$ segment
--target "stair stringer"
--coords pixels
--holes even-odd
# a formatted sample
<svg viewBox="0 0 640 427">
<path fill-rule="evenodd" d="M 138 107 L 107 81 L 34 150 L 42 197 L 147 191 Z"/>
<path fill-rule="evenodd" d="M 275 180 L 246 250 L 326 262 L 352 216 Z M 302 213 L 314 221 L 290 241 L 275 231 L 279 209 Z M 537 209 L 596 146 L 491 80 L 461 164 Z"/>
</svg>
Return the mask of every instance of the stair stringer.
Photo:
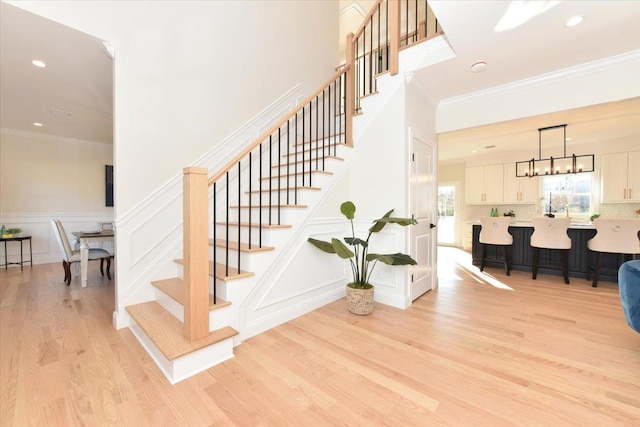
<svg viewBox="0 0 640 427">
<path fill-rule="evenodd" d="M 126 245 L 116 246 L 117 256 L 116 306 L 113 315 L 113 324 L 116 329 L 129 327 L 129 315 L 126 310 L 126 306 L 153 300 L 154 290 L 151 281 L 177 276 L 178 268 L 173 260 L 182 257 L 182 209 L 183 173 L 178 173 L 158 188 L 139 204 L 116 219 L 115 226 L 119 241 L 127 241 Z M 246 144 L 262 134 L 285 114 L 296 108 L 299 104 L 311 91 L 306 87 L 298 84 L 286 92 L 236 131 L 226 137 L 195 161 L 193 165 L 207 167 L 211 173 L 221 168 L 245 148 Z"/>
<path fill-rule="evenodd" d="M 344 218 L 325 219 L 316 219 L 315 214 L 320 205 L 316 205 L 308 214 L 304 222 L 283 249 L 269 270 L 256 280 L 256 285 L 243 301 L 240 308 L 239 339 L 246 339 L 322 306 L 344 296 L 344 286 L 348 280 L 349 271 L 343 261 L 328 254 L 321 264 L 323 269 L 333 271 L 321 278 L 309 281 L 305 288 L 305 278 L 319 273 L 313 269 L 320 254 L 307 243 L 308 236 L 313 235 L 328 239 L 341 233 L 350 234 L 344 227 Z M 361 99 L 362 114 L 353 118 L 353 135 L 354 143 L 357 147 L 366 146 L 366 141 L 362 140 L 368 128 L 383 114 L 385 106 L 411 77 L 414 71 L 451 58 L 455 55 L 444 37 L 438 37 L 400 51 L 400 70 L 398 75 L 383 74 L 377 78 L 377 94 Z M 347 173 L 351 165 L 349 161 L 332 182 L 331 186 L 323 189 L 321 203 L 329 200 L 335 187 Z M 286 273 L 299 268 L 299 286 L 303 289 L 294 289 Z M 392 295 L 386 297 L 385 301 L 395 305 L 402 304 Z M 310 251 L 308 257 L 305 251 Z"/>
<path fill-rule="evenodd" d="M 320 307 L 344 296 L 344 273 L 332 282 L 320 287 L 315 286 L 311 289 L 305 289 L 303 283 L 290 293 L 281 295 L 280 300 L 264 305 L 263 295 L 267 295 L 281 289 L 278 285 L 284 285 L 277 280 L 282 277 L 282 272 L 290 266 L 292 259 L 306 243 L 309 232 L 309 224 L 348 170 L 351 160 L 351 149 L 345 147 L 340 155 L 344 160 L 338 167 L 332 170 L 333 175 L 326 177 L 322 190 L 311 196 L 314 200 L 310 202 L 304 214 L 289 232 L 279 234 L 276 242 L 268 242 L 277 249 L 271 253 L 256 256 L 256 262 L 262 265 L 254 265 L 252 259 L 252 270 L 256 273 L 254 277 L 242 279 L 242 282 L 254 282 L 246 286 L 238 281 L 227 284 L 227 300 L 232 301 L 233 317 L 238 320 L 231 325 L 238 330 L 237 343 L 241 341 Z M 344 222 L 340 220 L 340 227 L 344 228 Z"/>
</svg>

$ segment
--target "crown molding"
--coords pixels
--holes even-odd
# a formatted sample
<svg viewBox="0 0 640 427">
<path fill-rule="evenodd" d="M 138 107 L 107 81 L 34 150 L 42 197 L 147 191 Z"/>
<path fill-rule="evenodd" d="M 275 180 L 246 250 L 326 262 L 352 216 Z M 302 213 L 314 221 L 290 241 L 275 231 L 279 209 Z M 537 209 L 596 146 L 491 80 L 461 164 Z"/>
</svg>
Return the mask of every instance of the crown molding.
<svg viewBox="0 0 640 427">
<path fill-rule="evenodd" d="M 633 64 L 640 62 L 640 49 L 622 54 L 563 69 L 510 83 L 442 100 L 439 104 L 439 107 L 449 107 L 468 103 L 491 97 L 519 91 L 585 75 L 599 72 L 605 70 Z"/>
</svg>

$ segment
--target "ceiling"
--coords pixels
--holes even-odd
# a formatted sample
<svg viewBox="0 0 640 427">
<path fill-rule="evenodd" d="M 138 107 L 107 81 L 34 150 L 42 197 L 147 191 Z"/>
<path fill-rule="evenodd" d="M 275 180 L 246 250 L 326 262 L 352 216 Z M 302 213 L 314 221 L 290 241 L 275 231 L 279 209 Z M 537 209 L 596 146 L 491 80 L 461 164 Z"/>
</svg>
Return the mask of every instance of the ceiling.
<svg viewBox="0 0 640 427">
<path fill-rule="evenodd" d="M 101 40 L 2 2 L 0 6 L 0 128 L 111 144 L 113 139 L 113 62 L 107 55 Z M 37 68 L 30 62 L 37 58 L 47 64 L 46 68 Z M 42 127 L 33 126 L 34 122 L 42 123 Z"/>
<path fill-rule="evenodd" d="M 640 1 L 469 1 L 431 0 L 431 4 L 448 39 L 456 54 L 455 58 L 416 72 L 413 78 L 435 102 L 511 83 L 543 74 L 640 49 Z M 106 54 L 102 41 L 2 2 L 0 12 L 0 127 L 98 142 L 111 143 L 113 126 L 113 62 Z M 568 123 L 567 133 L 574 143 L 633 136 L 640 136 L 640 108 L 638 99 L 483 126 L 475 128 L 440 134 L 440 161 L 455 161 L 469 155 L 473 149 L 484 150 L 486 145 L 495 145 L 494 153 L 513 150 L 525 142 L 537 141 L 539 127 Z M 507 31 L 495 32 L 494 28 L 511 4 L 523 7 L 550 7 L 546 11 Z M 586 21 L 572 29 L 564 26 L 566 19 L 574 15 L 584 15 Z M 487 60 L 487 70 L 476 74 L 470 72 L 470 65 L 477 60 Z M 48 63 L 46 68 L 39 69 L 30 64 L 36 58 Z M 40 129 L 33 126 L 35 121 L 44 123 Z M 357 2 L 362 7 L 367 6 L 370 0 Z M 52 113 L 51 108 L 71 113 Z"/>
</svg>

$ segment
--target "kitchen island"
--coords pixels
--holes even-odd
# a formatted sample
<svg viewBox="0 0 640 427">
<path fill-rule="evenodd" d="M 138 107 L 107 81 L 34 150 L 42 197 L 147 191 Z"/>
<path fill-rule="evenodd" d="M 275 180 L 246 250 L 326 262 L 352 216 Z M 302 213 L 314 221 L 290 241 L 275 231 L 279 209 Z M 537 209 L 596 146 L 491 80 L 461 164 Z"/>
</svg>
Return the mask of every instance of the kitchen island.
<svg viewBox="0 0 640 427">
<path fill-rule="evenodd" d="M 587 247 L 587 241 L 595 236 L 596 230 L 589 222 L 579 224 L 572 224 L 568 230 L 568 234 L 572 241 L 572 246 L 569 251 L 568 262 L 569 277 L 586 279 L 589 267 L 595 262 L 595 256 Z M 533 249 L 530 245 L 530 238 L 533 232 L 533 225 L 529 222 L 515 222 L 508 228 L 513 237 L 513 245 L 511 250 L 512 258 L 512 269 L 532 272 Z M 632 255 L 609 254 L 603 253 L 601 258 L 602 266 L 600 274 L 600 280 L 617 282 L 617 270 L 624 261 L 631 259 Z M 559 251 L 542 250 L 540 252 L 540 266 L 537 274 L 547 274 L 562 275 L 562 270 L 557 267 L 561 265 L 561 255 Z M 482 254 L 482 246 L 479 241 L 479 236 L 481 227 L 479 223 L 473 225 L 472 260 L 473 264 L 479 266 Z M 488 246 L 486 256 L 486 266 L 492 267 L 503 268 L 502 253 L 494 246 Z"/>
</svg>

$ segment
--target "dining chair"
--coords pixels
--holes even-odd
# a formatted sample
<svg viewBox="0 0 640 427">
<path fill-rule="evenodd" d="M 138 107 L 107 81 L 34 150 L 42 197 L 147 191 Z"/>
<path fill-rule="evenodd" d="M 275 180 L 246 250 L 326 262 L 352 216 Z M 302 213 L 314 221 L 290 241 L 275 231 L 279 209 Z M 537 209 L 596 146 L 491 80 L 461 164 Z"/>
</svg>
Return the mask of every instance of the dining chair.
<svg viewBox="0 0 640 427">
<path fill-rule="evenodd" d="M 535 280 L 537 276 L 539 261 L 539 255 L 540 249 L 552 251 L 561 251 L 561 266 L 563 273 L 565 284 L 569 284 L 568 269 L 568 254 L 572 244 L 571 238 L 568 236 L 567 231 L 570 225 L 571 218 L 559 218 L 537 217 L 532 219 L 534 231 L 530 239 L 530 245 L 533 249 L 532 279 Z M 553 267 L 546 264 L 545 267 Z"/>
<path fill-rule="evenodd" d="M 640 240 L 637 235 L 640 231 L 640 219 L 627 218 L 621 219 L 596 218 L 593 223 L 596 229 L 596 235 L 587 242 L 587 246 L 590 251 L 595 253 L 595 265 L 590 265 L 587 270 L 587 279 L 588 281 L 593 270 L 593 278 L 592 287 L 597 287 L 601 266 L 601 253 L 623 254 L 632 255 L 635 259 L 635 255 L 640 254 Z"/>
<path fill-rule="evenodd" d="M 481 217 L 481 228 L 479 237 L 479 241 L 482 245 L 482 254 L 480 270 L 482 272 L 484 270 L 486 258 L 486 250 L 488 245 L 492 245 L 503 248 L 503 254 L 504 268 L 507 276 L 510 276 L 511 264 L 511 248 L 513 244 L 513 236 L 509 233 L 508 228 L 512 220 L 512 217 Z"/>
<path fill-rule="evenodd" d="M 81 250 L 72 250 L 66 233 L 62 224 L 58 219 L 52 219 L 51 224 L 62 254 L 63 260 L 63 266 L 65 274 L 65 278 L 64 279 L 69 287 L 72 278 L 71 269 L 71 264 L 81 261 Z M 109 280 L 111 280 L 110 270 L 111 262 L 111 256 L 107 250 L 96 248 L 89 248 L 88 260 L 100 260 L 100 273 L 104 276 L 103 264 L 106 259 L 106 274 Z"/>
</svg>

